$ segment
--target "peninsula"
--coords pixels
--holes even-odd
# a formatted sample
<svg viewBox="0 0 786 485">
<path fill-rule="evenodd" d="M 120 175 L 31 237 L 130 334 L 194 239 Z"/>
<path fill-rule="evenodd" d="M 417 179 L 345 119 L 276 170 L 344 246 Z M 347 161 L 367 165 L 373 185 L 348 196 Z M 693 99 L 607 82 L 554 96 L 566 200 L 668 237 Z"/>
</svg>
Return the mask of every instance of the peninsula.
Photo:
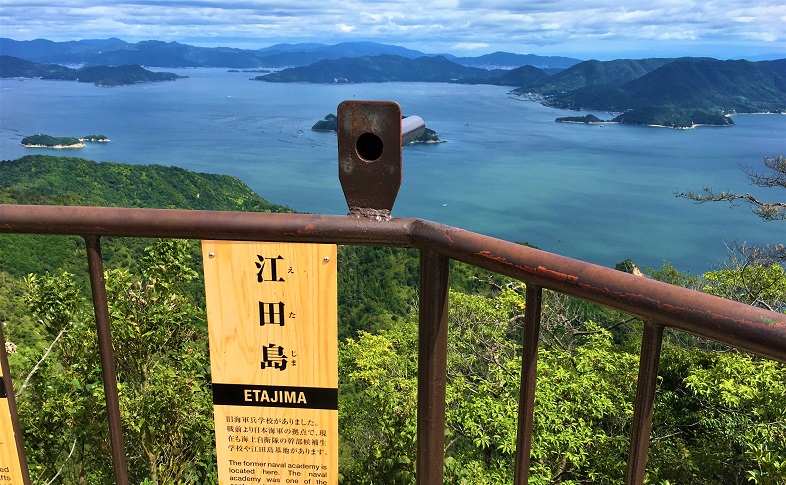
<svg viewBox="0 0 786 485">
<path fill-rule="evenodd" d="M 756 62 L 742 61 L 723 61 L 707 58 L 683 58 L 601 61 L 585 61 L 549 77 L 513 91 L 513 95 L 536 101 L 548 106 L 565 109 L 622 113 L 611 121 L 621 123 L 686 129 L 698 126 L 729 126 L 734 124 L 729 115 L 741 113 L 781 113 L 786 111 L 786 59 Z M 566 122 L 589 122 L 568 117 L 557 121 Z"/>
</svg>

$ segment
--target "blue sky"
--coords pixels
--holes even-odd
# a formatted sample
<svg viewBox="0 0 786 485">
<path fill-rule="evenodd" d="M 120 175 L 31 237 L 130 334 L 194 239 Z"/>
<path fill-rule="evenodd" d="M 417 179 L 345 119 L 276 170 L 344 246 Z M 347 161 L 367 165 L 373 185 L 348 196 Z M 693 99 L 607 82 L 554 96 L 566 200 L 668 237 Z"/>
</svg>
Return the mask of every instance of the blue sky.
<svg viewBox="0 0 786 485">
<path fill-rule="evenodd" d="M 45 38 L 57 41 L 115 37 L 131 42 L 153 39 L 198 45 L 258 48 L 282 42 L 310 42 L 333 43 L 361 40 L 395 44 L 429 53 L 449 53 L 459 55 L 479 55 L 500 50 L 512 52 L 603 59 L 655 56 L 710 56 L 720 58 L 786 57 L 786 3 L 782 0 L 735 0 L 713 1 L 670 0 L 629 1 L 611 0 L 374 0 L 370 1 L 302 0 L 249 0 L 237 1 L 201 0 L 2 0 L 0 7 L 0 36 L 21 40 Z"/>
</svg>

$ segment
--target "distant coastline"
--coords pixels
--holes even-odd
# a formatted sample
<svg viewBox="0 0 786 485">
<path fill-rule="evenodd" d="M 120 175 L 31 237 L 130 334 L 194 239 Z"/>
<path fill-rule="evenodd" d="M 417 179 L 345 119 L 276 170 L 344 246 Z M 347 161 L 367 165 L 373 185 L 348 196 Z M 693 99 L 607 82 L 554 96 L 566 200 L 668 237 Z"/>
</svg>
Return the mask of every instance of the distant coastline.
<svg viewBox="0 0 786 485">
<path fill-rule="evenodd" d="M 46 145 L 38 144 L 40 145 L 32 144 L 20 144 L 27 148 L 43 148 L 62 149 L 79 148 L 83 148 L 86 146 L 85 143 L 80 142 L 80 143 L 69 145 Z"/>
<path fill-rule="evenodd" d="M 734 123 L 730 115 L 720 112 L 695 109 L 682 109 L 669 106 L 654 106 L 637 109 L 632 109 L 618 115 L 610 120 L 603 120 L 592 114 L 588 114 L 584 116 L 571 116 L 558 118 L 554 121 L 561 123 L 592 124 L 604 125 L 609 124 L 622 124 L 679 129 L 692 129 L 705 126 L 733 126 Z"/>
</svg>

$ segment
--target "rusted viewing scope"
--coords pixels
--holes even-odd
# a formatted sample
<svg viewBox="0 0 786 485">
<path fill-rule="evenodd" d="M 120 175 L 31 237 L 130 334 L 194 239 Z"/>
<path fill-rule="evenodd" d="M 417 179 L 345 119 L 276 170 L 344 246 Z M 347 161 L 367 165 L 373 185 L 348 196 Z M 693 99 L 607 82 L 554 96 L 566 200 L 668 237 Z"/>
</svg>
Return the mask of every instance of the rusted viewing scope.
<svg viewBox="0 0 786 485">
<path fill-rule="evenodd" d="M 419 138 L 425 131 L 425 122 L 420 116 L 409 116 L 402 119 L 401 123 L 402 141 L 402 145 L 405 145 Z"/>
<path fill-rule="evenodd" d="M 389 101 L 353 101 L 343 101 L 338 107 L 338 144 L 339 178 L 351 215 L 379 220 L 388 220 L 401 183 L 402 146 L 420 137 L 425 132 L 425 122 L 418 116 L 401 117 L 401 108 L 397 103 Z"/>
</svg>

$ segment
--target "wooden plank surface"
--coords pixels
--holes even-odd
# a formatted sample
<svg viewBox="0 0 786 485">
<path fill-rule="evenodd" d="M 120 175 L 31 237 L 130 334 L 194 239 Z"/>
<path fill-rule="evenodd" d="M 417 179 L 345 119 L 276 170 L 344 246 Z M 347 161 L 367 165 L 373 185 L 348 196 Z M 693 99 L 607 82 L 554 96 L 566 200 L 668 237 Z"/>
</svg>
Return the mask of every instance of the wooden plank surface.
<svg viewBox="0 0 786 485">
<path fill-rule="evenodd" d="M 226 485 L 282 483 L 297 485 L 334 485 L 338 483 L 338 423 L 337 400 L 338 374 L 337 336 L 337 279 L 336 246 L 320 244 L 254 243 L 219 241 L 202 241 L 213 388 L 219 482 Z"/>
</svg>

